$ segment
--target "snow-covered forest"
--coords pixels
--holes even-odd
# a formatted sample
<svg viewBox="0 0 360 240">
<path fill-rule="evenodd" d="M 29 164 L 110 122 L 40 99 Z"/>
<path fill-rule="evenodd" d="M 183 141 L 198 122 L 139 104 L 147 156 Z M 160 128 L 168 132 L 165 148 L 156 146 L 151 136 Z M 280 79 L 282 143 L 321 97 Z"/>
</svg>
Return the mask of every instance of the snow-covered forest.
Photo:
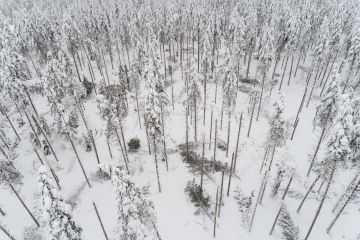
<svg viewBox="0 0 360 240">
<path fill-rule="evenodd" d="M 360 2 L 355 0 L 61 0 L 0 0 L 0 240 L 173 240 L 187 239 L 252 240 L 277 239 L 294 240 L 360 240 Z"/>
</svg>

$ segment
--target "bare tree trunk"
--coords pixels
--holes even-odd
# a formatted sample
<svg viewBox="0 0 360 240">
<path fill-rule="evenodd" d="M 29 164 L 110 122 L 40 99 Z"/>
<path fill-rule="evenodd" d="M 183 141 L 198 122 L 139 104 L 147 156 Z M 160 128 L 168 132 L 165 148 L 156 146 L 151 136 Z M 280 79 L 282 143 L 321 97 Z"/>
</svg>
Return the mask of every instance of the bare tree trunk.
<svg viewBox="0 0 360 240">
<path fill-rule="evenodd" d="M 189 129 L 188 124 L 188 106 L 186 106 L 186 133 L 185 131 L 186 137 L 186 157 L 188 162 L 189 160 L 189 135 L 188 130 L 189 132 L 188 127 Z"/>
<path fill-rule="evenodd" d="M 258 195 L 254 208 L 251 219 L 249 228 L 249 232 L 251 232 L 254 219 L 258 204 L 259 204 L 260 197 L 262 192 L 263 186 L 268 173 L 269 172 L 265 172 L 264 177 L 261 184 L 258 194 Z"/>
<path fill-rule="evenodd" d="M 327 233 L 329 233 L 333 226 L 336 222 L 341 214 L 352 198 L 354 194 L 358 188 L 360 184 L 360 180 L 359 179 L 356 185 L 357 186 L 354 186 L 352 191 L 351 194 L 350 194 L 345 202 L 338 212 L 335 217 L 330 224 L 326 230 Z"/>
<path fill-rule="evenodd" d="M 40 225 L 37 220 L 36 220 L 34 216 L 28 208 L 20 196 L 10 182 L 9 185 L 12 191 L 14 192 L 18 199 L 26 210 L 33 220 L 37 226 L 38 227 L 40 227 Z"/>
<path fill-rule="evenodd" d="M 269 235 L 272 235 L 274 229 L 276 225 L 278 219 L 282 210 L 283 206 L 283 204 L 281 204 L 281 206 L 278 211 L 278 212 L 274 221 L 270 232 Z"/>
<path fill-rule="evenodd" d="M 106 141 L 108 147 L 109 155 L 110 153 L 110 158 L 113 158 L 110 146 L 108 139 Z"/>
<path fill-rule="evenodd" d="M 319 86 L 320 87 L 321 87 L 325 76 L 327 71 L 327 69 L 329 65 L 331 58 L 332 57 L 329 57 L 327 62 L 326 65 L 326 66 L 322 75 L 321 80 Z"/>
<path fill-rule="evenodd" d="M 297 209 L 297 213 L 299 213 L 301 208 L 302 208 L 303 205 L 309 194 L 317 182 L 320 178 L 320 175 L 318 175 L 308 189 L 301 202 Z"/>
<path fill-rule="evenodd" d="M 4 216 L 6 215 L 4 211 L 3 211 L 1 207 L 0 208 L 0 213 L 3 217 Z"/>
<path fill-rule="evenodd" d="M 256 98 L 257 94 L 256 93 L 255 98 L 252 110 L 250 121 L 248 130 L 247 137 L 251 136 L 250 135 L 251 128 L 252 124 L 253 117 L 256 103 Z"/>
<path fill-rule="evenodd" d="M 223 108 L 221 111 L 220 127 L 220 130 L 222 130 L 223 120 Z"/>
<path fill-rule="evenodd" d="M 200 71 L 200 32 L 199 23 L 198 25 L 198 32 L 197 30 L 198 36 L 198 40 L 197 38 L 198 42 L 197 41 L 198 45 L 197 48 L 198 52 L 198 58 L 197 60 L 198 64 L 197 68 L 198 66 L 198 74 Z"/>
<path fill-rule="evenodd" d="M 224 170 L 223 168 L 221 175 L 222 173 L 221 177 L 222 175 L 221 180 L 220 193 L 219 206 L 218 213 L 218 217 L 220 217 L 221 208 L 222 204 L 223 197 L 223 193 L 224 177 Z"/>
<path fill-rule="evenodd" d="M 298 60 L 294 74 L 294 79 L 296 76 L 299 65 L 300 60 L 301 58 L 301 56 L 299 53 L 299 57 Z"/>
<path fill-rule="evenodd" d="M 228 126 L 227 140 L 226 153 L 226 157 L 228 157 L 229 143 L 230 137 L 231 121 L 231 112 L 229 111 Z"/>
<path fill-rule="evenodd" d="M 173 84 L 174 86 L 173 79 L 172 67 L 173 66 L 169 65 L 169 73 L 171 80 L 171 91 L 172 107 L 174 111 L 174 88 Z"/>
<path fill-rule="evenodd" d="M 239 140 L 241 127 L 242 121 L 242 119 L 243 113 L 241 113 L 239 122 L 239 126 L 238 130 L 237 139 L 235 152 L 234 161 L 234 165 L 233 170 L 235 173 L 237 160 L 238 152 Z"/>
<path fill-rule="evenodd" d="M 74 54 L 71 54 L 73 59 L 74 63 L 78 78 L 79 82 L 81 82 L 81 78 L 79 72 L 76 60 Z"/>
<path fill-rule="evenodd" d="M 217 216 L 216 212 L 217 214 L 218 200 L 218 190 L 219 190 L 217 186 L 216 194 L 215 198 L 216 197 L 215 209 L 214 214 L 214 219 L 213 234 L 214 239 L 216 236 L 216 226 L 217 220 Z"/>
<path fill-rule="evenodd" d="M 276 57 L 274 67 L 272 75 L 271 80 L 273 80 L 277 66 L 277 65 L 279 61 L 279 55 L 276 55 L 275 59 Z"/>
<path fill-rule="evenodd" d="M 274 158 L 275 150 L 277 145 L 277 141 L 275 141 L 274 144 L 271 157 L 268 170 L 270 173 L 272 164 Z"/>
<path fill-rule="evenodd" d="M 57 162 L 59 161 L 53 149 L 51 144 L 48 139 L 45 133 L 40 124 L 34 116 L 33 114 L 32 117 L 35 123 L 40 130 L 44 137 L 46 141 L 49 146 L 49 147 L 55 158 Z"/>
<path fill-rule="evenodd" d="M 44 159 L 46 164 L 50 171 L 50 173 L 51 173 L 54 180 L 59 190 L 61 190 L 61 186 L 60 186 L 58 177 L 57 176 L 47 160 L 45 156 L 44 155 Z M 45 166 L 44 163 L 44 162 L 41 158 L 39 153 L 34 146 L 33 148 L 41 164 Z"/>
<path fill-rule="evenodd" d="M 319 206 L 317 210 L 311 225 L 308 231 L 304 240 L 307 240 L 309 237 L 312 230 L 314 226 L 318 216 L 322 208 L 322 206 L 324 202 L 328 192 L 329 188 L 330 187 L 333 176 L 336 166 L 336 162 L 333 163 L 335 164 L 333 164 L 329 179 L 328 178 L 328 183 L 322 198 Z"/>
<path fill-rule="evenodd" d="M 203 188 L 203 180 L 204 168 L 203 170 L 204 166 L 204 156 L 205 140 L 203 136 L 202 151 L 201 164 L 200 183 L 200 189 L 202 194 Z"/>
<path fill-rule="evenodd" d="M 286 189 L 282 197 L 282 200 L 284 200 L 288 191 L 290 186 L 293 179 L 293 177 L 294 173 L 293 172 L 292 176 L 291 176 L 286 188 Z"/>
<path fill-rule="evenodd" d="M 289 74 L 288 83 L 288 87 L 290 85 L 290 81 L 292 76 L 292 72 L 294 59 L 294 56 L 292 56 L 291 65 Z"/>
<path fill-rule="evenodd" d="M 336 60 L 338 55 L 339 49 L 338 49 L 335 56 L 333 60 L 330 68 L 325 81 L 321 91 L 320 96 L 321 97 L 328 81 L 328 80 L 333 68 L 333 66 Z"/>
<path fill-rule="evenodd" d="M 195 96 L 194 112 L 194 144 L 198 143 L 197 142 L 197 100 Z"/>
<path fill-rule="evenodd" d="M 307 174 L 307 176 L 309 176 L 311 171 L 316 158 L 318 152 L 320 148 L 320 146 L 322 142 L 326 128 L 327 127 L 323 127 L 318 143 L 313 157 L 309 168 Z"/>
<path fill-rule="evenodd" d="M 102 221 L 97 208 L 94 202 L 93 203 L 92 201 L 93 205 L 95 211 L 100 224 L 104 235 L 106 240 L 107 240 L 109 239 L 107 235 Z"/>
<path fill-rule="evenodd" d="M 263 77 L 261 88 L 259 103 L 258 108 L 256 119 L 257 122 L 258 120 L 258 119 L 260 111 L 262 100 L 263 93 L 265 81 L 265 76 L 266 74 L 264 70 Z"/>
<path fill-rule="evenodd" d="M 4 226 L 0 223 L 0 228 L 9 239 L 14 240 L 15 240 L 15 239 Z"/>
<path fill-rule="evenodd" d="M 150 156 L 151 154 L 151 150 L 149 136 L 148 131 L 148 127 L 145 121 L 145 128 L 147 140 L 148 149 Z"/>
<path fill-rule="evenodd" d="M 165 125 L 163 115 L 163 111 L 161 108 L 161 115 L 162 127 L 163 143 L 163 148 L 164 156 L 166 164 L 166 168 L 168 172 L 168 162 L 166 150 L 166 145 L 165 130 Z"/>
<path fill-rule="evenodd" d="M 97 150 L 94 138 L 92 132 L 92 130 L 90 130 L 90 134 L 93 145 L 97 160 L 98 164 L 100 164 L 99 156 Z"/>
<path fill-rule="evenodd" d="M 25 94 L 26 94 L 29 100 L 33 110 L 34 110 L 35 115 L 38 117 L 39 117 L 38 113 L 36 109 L 30 96 L 28 92 L 28 91 L 25 90 Z"/>
<path fill-rule="evenodd" d="M 247 68 L 246 74 L 246 78 L 247 80 L 249 76 L 250 66 L 252 58 L 252 49 L 253 48 L 249 47 L 249 56 Z"/>
<path fill-rule="evenodd" d="M 231 181 L 233 169 L 234 157 L 234 153 L 232 153 L 231 165 L 230 168 L 229 177 L 228 186 L 227 193 L 227 197 L 229 197 L 230 191 Z"/>
<path fill-rule="evenodd" d="M 115 129 L 116 136 L 119 144 L 120 145 L 120 149 L 123 157 L 125 166 L 128 174 L 130 174 L 127 159 L 126 161 L 126 156 L 124 152 L 124 149 L 121 142 L 119 134 L 117 129 Z M 119 165 L 120 167 L 120 162 Z"/>
<path fill-rule="evenodd" d="M 213 166 L 214 164 L 213 168 L 213 172 L 215 172 L 215 167 L 216 157 L 217 141 L 217 118 L 215 121 L 215 131 L 214 142 L 214 146 L 213 161 Z"/>
<path fill-rule="evenodd" d="M 76 149 L 72 140 L 71 139 L 69 134 L 67 132 L 67 136 L 70 142 L 72 147 L 77 159 L 80 166 L 83 174 L 89 187 L 90 189 L 91 187 L 90 183 L 86 174 L 83 166 L 80 159 Z"/>
<path fill-rule="evenodd" d="M 206 89 L 207 85 L 207 81 L 206 74 L 204 74 L 204 98 L 203 113 L 203 124 L 205 127 L 206 113 L 206 100 L 207 96 L 206 92 L 207 93 Z"/>
<path fill-rule="evenodd" d="M 313 85 L 311 89 L 309 97 L 307 102 L 306 107 L 308 107 L 311 99 L 312 97 L 313 91 L 318 78 L 318 76 L 316 76 L 314 80 Z"/>
<path fill-rule="evenodd" d="M 284 69 L 283 72 L 281 80 L 279 87 L 279 92 L 281 89 L 282 85 L 285 74 L 287 67 L 288 60 L 288 56 L 287 56 Z"/>
<path fill-rule="evenodd" d="M 19 140 L 20 142 L 21 140 L 21 139 L 18 134 L 14 126 L 13 125 L 13 124 L 8 115 L 6 112 L 6 110 L 1 106 L 3 105 L 0 105 L 0 109 L 2 113 L 3 113 L 10 124 L 17 137 Z"/>
<path fill-rule="evenodd" d="M 213 115 L 213 109 L 211 112 L 211 116 L 210 129 L 209 144 L 209 151 L 211 148 L 211 144 L 212 140 L 211 142 L 212 138 L 212 129 Z"/>
<path fill-rule="evenodd" d="M 156 143 L 155 136 L 153 137 L 154 151 L 154 156 L 156 171 L 157 176 L 157 180 L 159 192 L 160 194 L 161 192 L 160 177 L 159 172 L 157 158 L 157 148 Z"/>
<path fill-rule="evenodd" d="M 294 125 L 291 137 L 291 141 L 292 141 L 297 127 L 298 123 L 300 118 L 297 118 L 295 121 L 295 125 Z"/>
<path fill-rule="evenodd" d="M 350 190 L 353 185 L 355 185 L 356 179 L 357 179 L 359 175 L 359 171 L 352 180 L 345 191 L 336 203 L 332 210 L 332 213 L 334 213 L 337 208 L 342 201 L 346 195 Z"/>
<path fill-rule="evenodd" d="M 124 150 L 126 157 L 127 162 L 129 163 L 128 152 L 127 153 L 126 142 L 124 137 L 124 133 L 121 121 L 119 121 L 120 125 L 121 134 L 123 143 Z"/>
</svg>

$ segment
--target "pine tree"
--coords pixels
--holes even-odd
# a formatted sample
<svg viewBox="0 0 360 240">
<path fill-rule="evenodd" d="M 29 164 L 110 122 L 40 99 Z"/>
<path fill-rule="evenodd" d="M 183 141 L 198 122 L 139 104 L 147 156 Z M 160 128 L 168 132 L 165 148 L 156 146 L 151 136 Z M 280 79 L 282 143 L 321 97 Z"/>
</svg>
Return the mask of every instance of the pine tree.
<svg viewBox="0 0 360 240">
<path fill-rule="evenodd" d="M 235 191 L 235 195 L 234 197 L 238 205 L 240 211 L 242 215 L 242 222 L 245 229 L 247 229 L 247 227 L 249 223 L 249 217 L 250 212 L 254 197 L 254 192 L 251 192 L 250 196 L 246 196 L 240 189 L 236 189 Z"/>
<path fill-rule="evenodd" d="M 117 209 L 118 222 L 117 233 L 117 239 L 122 240 L 126 240 L 130 239 L 135 240 L 157 240 L 154 229 L 155 218 L 154 207 L 152 201 L 148 200 L 146 196 L 147 194 L 147 188 L 139 189 L 129 178 L 124 171 L 114 168 L 112 170 L 111 179 L 115 189 L 116 195 L 116 199 L 118 204 Z"/>
<path fill-rule="evenodd" d="M 335 117 L 337 111 L 336 104 L 339 99 L 340 95 L 340 89 L 339 91 L 340 83 L 340 78 L 337 65 L 335 64 L 332 71 L 331 76 L 330 83 L 327 87 L 325 92 L 321 97 L 320 103 L 318 104 L 317 108 L 317 112 L 316 116 L 314 120 L 314 124 L 322 128 L 330 128 Z"/>
<path fill-rule="evenodd" d="M 273 105 L 273 112 L 269 120 L 270 129 L 267 138 L 267 143 L 271 146 L 275 144 L 277 146 L 282 146 L 285 144 L 287 135 L 287 121 L 285 120 L 283 115 L 284 111 L 284 100 L 282 95 L 279 91 L 278 99 Z"/>
<path fill-rule="evenodd" d="M 43 165 L 39 169 L 40 196 L 42 209 L 43 213 L 43 224 L 46 228 L 47 234 L 47 239 L 52 240 L 82 240 L 81 235 L 82 229 L 75 223 L 71 214 L 70 206 L 60 197 L 56 189 L 53 184 L 53 182 L 46 169 Z"/>
<path fill-rule="evenodd" d="M 276 177 L 272 186 L 272 197 L 275 197 L 278 193 L 282 180 L 284 174 L 284 170 L 280 168 L 278 168 L 277 172 Z"/>
<path fill-rule="evenodd" d="M 299 238 L 299 229 L 294 223 L 286 207 L 283 207 L 281 212 L 280 217 L 278 221 L 279 226 L 282 228 L 282 239 L 289 240 L 298 240 Z"/>
<path fill-rule="evenodd" d="M 0 159 L 0 183 L 6 186 L 8 186 L 8 184 L 22 184 L 22 180 L 23 176 L 21 174 L 15 167 L 13 161 L 5 159 Z"/>
</svg>

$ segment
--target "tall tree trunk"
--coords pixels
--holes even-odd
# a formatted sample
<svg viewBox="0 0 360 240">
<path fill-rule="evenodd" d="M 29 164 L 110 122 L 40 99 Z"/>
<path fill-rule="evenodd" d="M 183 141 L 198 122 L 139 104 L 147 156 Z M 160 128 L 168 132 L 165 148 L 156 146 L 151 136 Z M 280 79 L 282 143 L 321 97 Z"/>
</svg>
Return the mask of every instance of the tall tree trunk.
<svg viewBox="0 0 360 240">
<path fill-rule="evenodd" d="M 309 168 L 307 174 L 307 176 L 309 176 L 311 171 L 316 158 L 318 152 L 320 148 L 320 146 L 322 142 L 326 128 L 327 127 L 323 127 L 319 140 L 317 146 L 315 150 L 314 156 L 313 157 Z"/>
<path fill-rule="evenodd" d="M 205 73 L 204 75 L 204 98 L 203 113 L 203 124 L 205 127 L 206 113 L 206 100 L 207 96 L 206 92 L 207 93 L 206 89 L 207 85 L 207 77 Z"/>
<path fill-rule="evenodd" d="M 204 168 L 203 170 L 204 166 L 204 153 L 205 143 L 205 139 L 203 136 L 202 151 L 201 164 L 200 183 L 200 190 L 202 194 L 203 188 L 203 180 Z"/>
<path fill-rule="evenodd" d="M 256 103 L 257 92 L 255 95 L 255 97 L 254 104 L 253 104 L 251 116 L 248 130 L 247 137 L 251 136 L 250 135 L 251 128 L 253 119 L 254 112 Z"/>
<path fill-rule="evenodd" d="M 4 226 L 0 223 L 0 228 L 9 239 L 14 240 L 15 240 L 15 239 Z"/>
<path fill-rule="evenodd" d="M 246 74 L 246 78 L 247 80 L 249 76 L 250 66 L 252 58 L 252 49 L 250 45 L 249 50 L 249 56 L 247 68 Z"/>
<path fill-rule="evenodd" d="M 238 152 L 239 140 L 240 136 L 240 132 L 241 128 L 242 120 L 243 113 L 241 113 L 239 122 L 239 126 L 238 130 L 237 139 L 235 152 L 234 161 L 234 165 L 233 170 L 235 173 L 237 160 Z"/>
<path fill-rule="evenodd" d="M 341 214 L 352 198 L 354 194 L 358 188 L 360 184 L 360 180 L 358 180 L 357 184 L 354 186 L 352 191 L 349 195 L 347 199 L 336 215 L 335 217 L 330 224 L 326 230 L 327 233 L 329 233 L 335 223 L 338 219 Z"/>
<path fill-rule="evenodd" d="M 71 54 L 73 59 L 74 63 L 78 78 L 79 82 L 81 82 L 81 78 L 79 72 L 79 70 L 77 64 L 76 59 L 73 53 Z"/>
<path fill-rule="evenodd" d="M 214 164 L 213 168 L 213 172 L 215 172 L 215 167 L 216 157 L 217 141 L 217 118 L 215 121 L 215 132 L 214 141 L 214 145 L 213 160 L 213 166 Z"/>
<path fill-rule="evenodd" d="M 332 210 L 332 212 L 333 214 L 339 205 L 343 200 L 346 195 L 350 190 L 353 185 L 355 185 L 356 181 L 357 177 L 358 179 L 359 173 L 359 171 L 352 180 L 345 191 L 342 195 L 338 200 Z"/>
<path fill-rule="evenodd" d="M 157 155 L 157 148 L 156 143 L 155 136 L 153 136 L 154 152 L 155 167 L 156 167 L 157 180 L 159 193 L 161 193 L 161 189 L 160 178 L 158 166 Z"/>
<path fill-rule="evenodd" d="M 301 202 L 297 209 L 297 213 L 299 213 L 302 207 L 310 192 L 311 192 L 313 188 L 320 178 L 320 175 L 318 175 L 312 183 L 308 189 Z"/>
<path fill-rule="evenodd" d="M 286 188 L 282 197 L 282 200 L 284 200 L 289 189 L 292 181 L 293 180 L 294 172 L 291 176 Z"/>
<path fill-rule="evenodd" d="M 308 239 L 313 228 L 320 212 L 322 208 L 322 206 L 324 202 L 328 192 L 329 188 L 330 187 L 333 176 L 336 166 L 336 162 L 334 162 L 332 168 L 329 179 L 328 178 L 328 183 L 322 198 L 319 206 L 317 210 L 313 220 L 309 229 L 306 235 L 305 240 L 307 240 Z"/>
<path fill-rule="evenodd" d="M 266 171 L 260 187 L 259 190 L 257 199 L 255 203 L 253 211 L 252 216 L 250 221 L 249 232 L 251 232 L 253 223 L 254 221 L 255 214 L 257 209 L 262 191 L 265 180 L 267 177 L 268 172 Z"/>
<path fill-rule="evenodd" d="M 5 115 L 6 119 L 7 119 L 11 126 L 11 127 L 19 140 L 20 142 L 21 140 L 21 139 L 18 134 L 14 126 L 13 125 L 12 121 L 11 120 L 6 112 L 6 110 L 1 106 L 3 105 L 0 105 L 0 109 L 3 115 Z"/>
<path fill-rule="evenodd" d="M 212 130 L 213 116 L 213 109 L 211 112 L 211 116 L 210 129 L 209 144 L 209 150 L 211 150 L 211 146 L 212 140 L 211 142 L 212 138 Z"/>
<path fill-rule="evenodd" d="M 279 87 L 279 91 L 281 91 L 283 81 L 287 67 L 288 60 L 288 56 L 287 56 L 284 69 L 283 72 L 281 80 Z"/>
<path fill-rule="evenodd" d="M 231 162 L 229 176 L 228 186 L 227 193 L 227 197 L 229 197 L 230 191 L 231 181 L 233 169 L 234 159 L 234 153 L 232 153 L 232 157 Z"/>
<path fill-rule="evenodd" d="M 283 208 L 283 204 L 282 202 L 280 209 L 279 209 L 275 219 L 274 221 L 270 232 L 269 235 L 272 235 L 274 229 L 276 225 L 278 219 Z"/>
<path fill-rule="evenodd" d="M 220 217 L 221 208 L 223 203 L 222 204 L 223 200 L 223 193 L 224 177 L 224 169 L 222 169 L 221 176 L 220 194 L 219 205 L 218 213 L 218 217 Z"/>
<path fill-rule="evenodd" d="M 293 139 L 294 135 L 297 128 L 298 124 L 300 118 L 297 118 L 295 121 L 295 123 L 293 127 L 293 130 L 291 136 L 291 142 Z"/>
<path fill-rule="evenodd" d="M 11 183 L 9 183 L 9 185 L 12 191 L 14 192 L 18 199 L 26 210 L 33 220 L 37 226 L 38 227 L 40 227 L 40 224 L 39 223 L 31 212 L 22 199 L 15 189 Z"/>
<path fill-rule="evenodd" d="M 226 153 L 226 157 L 228 157 L 229 143 L 230 139 L 230 135 L 231 121 L 231 112 L 229 111 L 228 127 L 227 140 Z"/>
<path fill-rule="evenodd" d="M 128 174 L 130 174 L 127 160 L 126 161 L 126 156 L 124 152 L 124 148 L 123 148 L 122 144 L 118 131 L 117 127 L 115 130 L 116 135 L 120 148 L 124 162 L 127 173 Z M 120 167 L 120 163 L 119 161 L 119 165 Z"/>
<path fill-rule="evenodd" d="M 219 190 L 217 186 L 216 194 L 215 198 L 216 197 L 215 205 L 214 218 L 213 232 L 213 236 L 215 239 L 216 235 L 216 228 L 217 220 L 217 216 L 216 212 L 217 214 L 218 200 L 218 190 Z"/>
<path fill-rule="evenodd" d="M 92 202 L 93 204 L 94 209 L 97 216 L 99 222 L 101 226 L 105 239 L 107 240 L 109 239 L 106 232 L 102 221 L 97 208 L 94 202 Z"/>
<path fill-rule="evenodd" d="M 292 76 L 292 72 L 294 60 L 294 56 L 292 56 L 291 65 L 289 74 L 288 83 L 288 87 L 290 85 L 290 81 Z"/>
<path fill-rule="evenodd" d="M 67 136 L 71 144 L 73 150 L 75 154 L 79 164 L 81 168 L 83 174 L 89 187 L 90 189 L 91 187 L 91 186 L 85 171 L 81 161 L 78 154 L 74 144 L 70 137 L 70 136 L 67 132 Z"/>
<path fill-rule="evenodd" d="M 258 108 L 256 119 L 257 122 L 258 120 L 258 119 L 260 111 L 262 100 L 263 93 L 265 81 L 265 76 L 266 74 L 264 70 L 263 77 L 261 88 L 259 103 Z"/>
<path fill-rule="evenodd" d="M 49 146 L 49 147 L 55 158 L 57 162 L 59 161 L 56 154 L 55 153 L 50 142 L 49 141 L 45 133 L 37 119 L 36 119 L 33 114 L 32 117 L 35 123 L 40 130 L 44 137 L 46 141 Z"/>
</svg>

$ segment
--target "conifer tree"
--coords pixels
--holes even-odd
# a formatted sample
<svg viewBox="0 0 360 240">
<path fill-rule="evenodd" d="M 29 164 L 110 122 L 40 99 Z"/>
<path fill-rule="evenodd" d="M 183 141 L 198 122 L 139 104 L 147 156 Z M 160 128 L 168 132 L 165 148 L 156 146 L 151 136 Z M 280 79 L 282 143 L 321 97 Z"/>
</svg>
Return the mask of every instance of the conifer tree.
<svg viewBox="0 0 360 240">
<path fill-rule="evenodd" d="M 53 184 L 52 180 L 44 166 L 40 166 L 39 171 L 40 195 L 42 210 L 43 220 L 43 224 L 46 228 L 47 235 L 47 239 L 52 240 L 82 240 L 81 236 L 82 228 L 77 225 L 74 221 L 71 212 L 70 207 L 60 196 Z"/>
<path fill-rule="evenodd" d="M 278 223 L 282 230 L 282 239 L 287 240 L 298 240 L 299 238 L 299 229 L 294 223 L 290 215 L 290 214 L 286 208 L 287 207 L 283 207 L 281 211 L 280 217 L 278 221 Z"/>
<path fill-rule="evenodd" d="M 154 207 L 152 201 L 148 200 L 146 196 L 148 191 L 147 188 L 140 189 L 131 181 L 124 171 L 117 168 L 112 168 L 111 180 L 116 192 L 117 208 L 117 218 L 118 222 L 117 231 L 117 239 L 122 240 L 126 240 L 130 239 L 137 240 L 153 240 L 157 239 L 155 233 L 154 224 L 156 219 L 155 218 Z"/>
</svg>

